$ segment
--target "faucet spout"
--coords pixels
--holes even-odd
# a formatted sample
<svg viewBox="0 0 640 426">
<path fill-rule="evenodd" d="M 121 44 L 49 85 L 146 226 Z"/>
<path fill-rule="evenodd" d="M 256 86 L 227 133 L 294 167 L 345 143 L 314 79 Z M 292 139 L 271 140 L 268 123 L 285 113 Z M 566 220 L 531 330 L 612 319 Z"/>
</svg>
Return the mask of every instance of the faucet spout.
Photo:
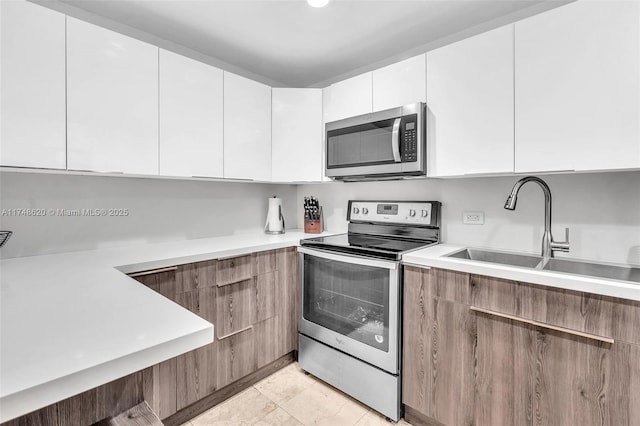
<svg viewBox="0 0 640 426">
<path fill-rule="evenodd" d="M 528 176 L 517 181 L 507 199 L 503 208 L 514 211 L 516 207 L 518 193 L 523 185 L 529 182 L 534 182 L 538 184 L 544 193 L 545 205 L 544 230 L 542 241 L 542 256 L 545 262 L 551 257 L 553 257 L 554 250 L 569 251 L 569 241 L 558 243 L 554 242 L 551 232 L 552 202 L 551 192 L 547 184 L 540 178 L 533 176 Z"/>
</svg>

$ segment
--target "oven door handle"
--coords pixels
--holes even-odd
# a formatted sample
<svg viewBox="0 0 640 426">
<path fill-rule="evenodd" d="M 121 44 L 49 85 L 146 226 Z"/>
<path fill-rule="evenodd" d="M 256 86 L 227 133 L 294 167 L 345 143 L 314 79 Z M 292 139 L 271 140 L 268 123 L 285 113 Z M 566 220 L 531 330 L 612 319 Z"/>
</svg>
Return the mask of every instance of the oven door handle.
<svg viewBox="0 0 640 426">
<path fill-rule="evenodd" d="M 336 254 L 325 251 L 311 249 L 304 247 L 298 247 L 298 252 L 324 259 L 359 265 L 383 268 L 391 270 L 397 270 L 399 262 L 381 260 L 356 256 L 352 256 L 344 254 Z"/>
</svg>

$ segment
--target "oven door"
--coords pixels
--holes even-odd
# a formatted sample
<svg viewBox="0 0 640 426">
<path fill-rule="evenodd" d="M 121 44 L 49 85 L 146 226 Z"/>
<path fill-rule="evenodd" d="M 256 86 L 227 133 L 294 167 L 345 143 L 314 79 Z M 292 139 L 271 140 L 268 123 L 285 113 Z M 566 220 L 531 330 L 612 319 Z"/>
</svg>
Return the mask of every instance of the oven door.
<svg viewBox="0 0 640 426">
<path fill-rule="evenodd" d="M 400 279 L 400 263 L 396 261 L 388 261 L 300 247 L 301 301 L 299 332 L 305 335 L 394 374 L 399 373 Z"/>
</svg>

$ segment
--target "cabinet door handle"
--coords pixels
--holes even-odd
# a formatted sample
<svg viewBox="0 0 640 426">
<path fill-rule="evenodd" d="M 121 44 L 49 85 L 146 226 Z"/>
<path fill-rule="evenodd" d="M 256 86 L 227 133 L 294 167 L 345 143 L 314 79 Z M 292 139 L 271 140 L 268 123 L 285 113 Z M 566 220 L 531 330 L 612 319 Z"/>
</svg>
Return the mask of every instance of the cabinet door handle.
<svg viewBox="0 0 640 426">
<path fill-rule="evenodd" d="M 246 327 L 228 334 L 221 336 L 218 337 L 218 341 L 223 340 L 225 339 L 241 333 L 248 330 L 253 328 L 253 325 L 251 325 Z"/>
<path fill-rule="evenodd" d="M 544 323 L 507 314 L 472 306 L 470 308 L 471 311 L 478 312 L 511 320 L 532 325 L 537 327 L 544 328 L 582 337 L 606 343 L 613 344 L 615 340 L 612 338 L 593 334 L 579 331 L 567 328 Z"/>
<path fill-rule="evenodd" d="M 131 278 L 149 275 L 158 273 L 167 272 L 175 270 L 177 270 L 177 266 L 170 266 L 172 267 L 167 267 L 156 269 L 138 272 L 128 274 Z"/>
</svg>

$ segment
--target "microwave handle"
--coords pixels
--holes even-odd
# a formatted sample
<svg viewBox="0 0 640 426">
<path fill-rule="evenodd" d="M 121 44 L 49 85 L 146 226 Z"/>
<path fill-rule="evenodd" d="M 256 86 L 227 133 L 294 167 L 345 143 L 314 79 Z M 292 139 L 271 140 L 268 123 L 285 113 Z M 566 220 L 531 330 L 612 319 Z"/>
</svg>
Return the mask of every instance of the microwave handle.
<svg viewBox="0 0 640 426">
<path fill-rule="evenodd" d="M 392 150 L 393 154 L 394 162 L 398 163 L 401 162 L 400 147 L 400 130 L 401 118 L 396 118 L 393 126 L 392 137 Z"/>
</svg>

